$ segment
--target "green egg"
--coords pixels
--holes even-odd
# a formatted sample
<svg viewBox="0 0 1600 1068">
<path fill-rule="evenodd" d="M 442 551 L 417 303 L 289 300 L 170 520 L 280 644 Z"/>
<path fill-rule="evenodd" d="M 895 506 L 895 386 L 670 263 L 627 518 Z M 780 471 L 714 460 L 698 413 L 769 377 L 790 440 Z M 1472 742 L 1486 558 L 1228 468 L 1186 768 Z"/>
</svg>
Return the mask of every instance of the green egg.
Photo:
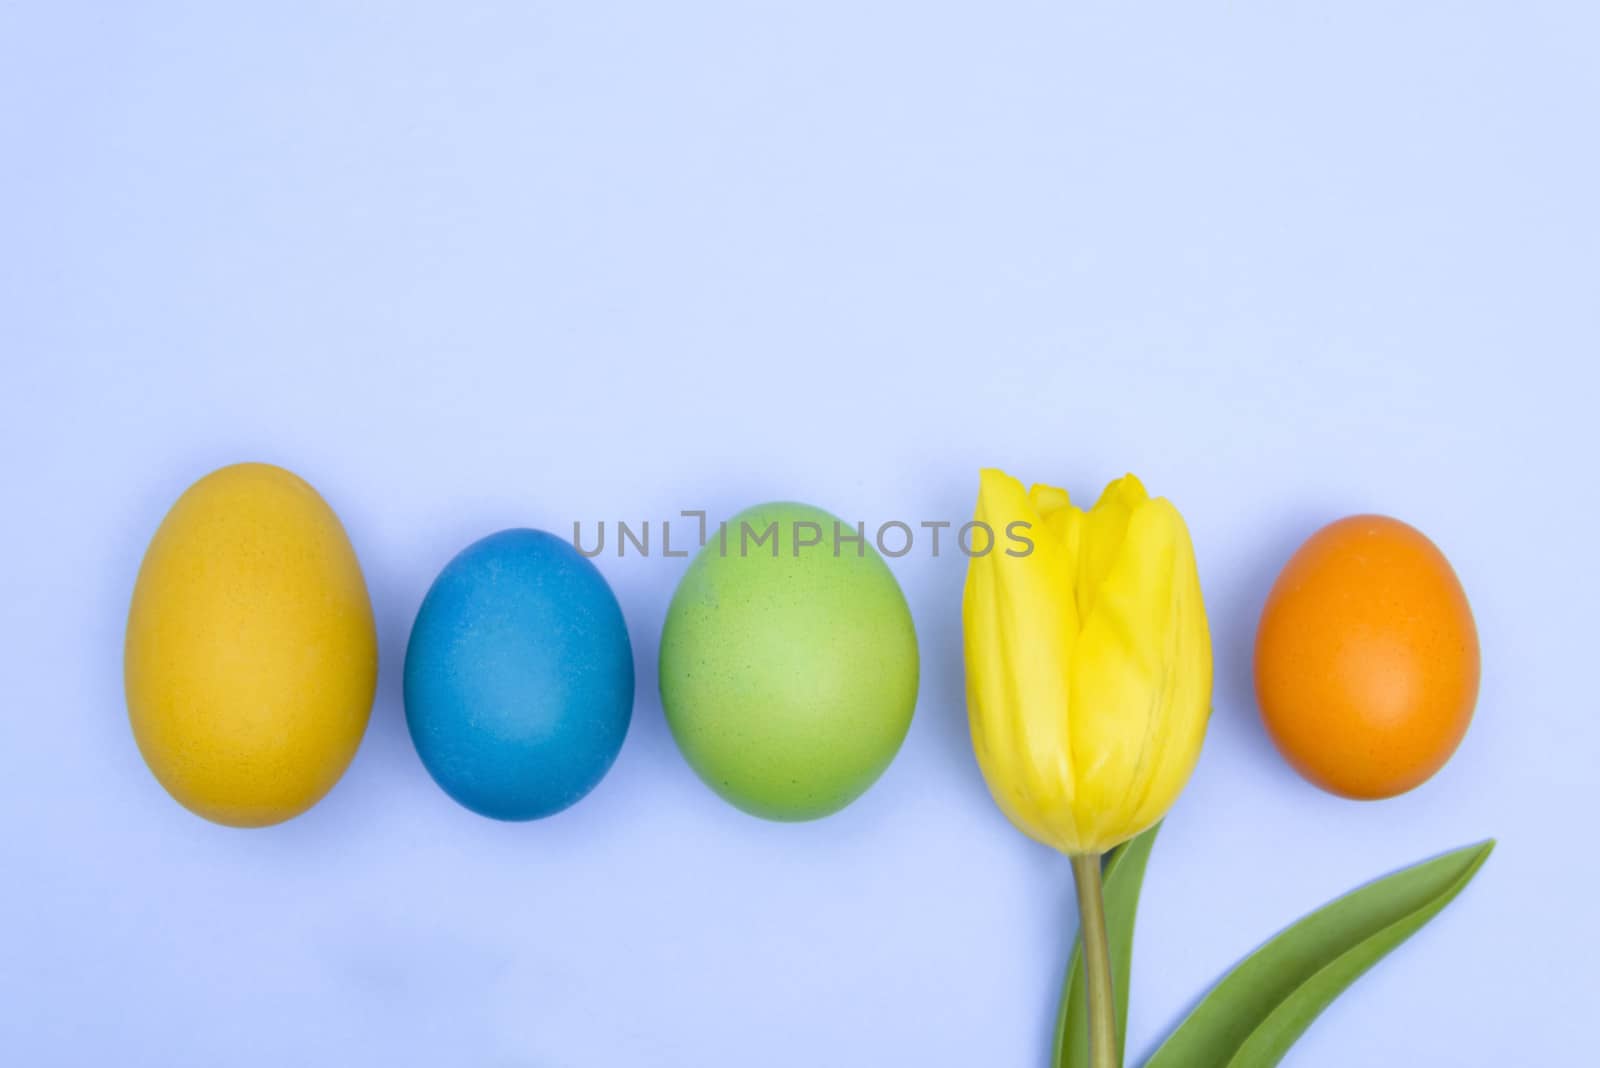
<svg viewBox="0 0 1600 1068">
<path fill-rule="evenodd" d="M 809 820 L 837 812 L 865 792 L 888 767 L 910 727 L 918 686 L 918 651 L 912 618 L 899 585 L 870 540 L 854 541 L 857 529 L 825 511 L 800 503 L 778 502 L 747 509 L 710 534 L 675 591 L 664 626 L 660 652 L 660 684 L 666 716 L 675 740 L 695 772 L 722 797 L 745 812 L 775 820 Z"/>
</svg>

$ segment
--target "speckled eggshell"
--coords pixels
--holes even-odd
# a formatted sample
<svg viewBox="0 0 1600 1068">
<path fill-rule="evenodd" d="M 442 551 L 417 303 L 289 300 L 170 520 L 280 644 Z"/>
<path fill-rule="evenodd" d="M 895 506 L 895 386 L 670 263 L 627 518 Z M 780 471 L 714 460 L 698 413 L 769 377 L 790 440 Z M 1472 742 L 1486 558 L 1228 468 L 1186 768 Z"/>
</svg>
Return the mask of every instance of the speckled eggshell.
<svg viewBox="0 0 1600 1068">
<path fill-rule="evenodd" d="M 918 688 L 918 649 L 911 615 L 895 578 L 868 540 L 861 554 L 848 542 L 835 555 L 833 514 L 799 503 L 769 503 L 749 509 L 727 521 L 726 549 L 715 531 L 689 567 L 671 601 L 661 640 L 660 685 L 666 716 L 675 740 L 691 766 L 713 790 L 740 809 L 768 819 L 798 821 L 826 816 L 850 804 L 876 781 L 892 761 L 910 726 Z M 741 553 L 741 523 L 760 533 L 777 523 L 776 556 L 769 542 Z M 796 540 L 795 522 L 819 524 L 822 543 L 795 550 L 795 542 L 816 536 L 810 527 Z"/>
<path fill-rule="evenodd" d="M 350 763 L 363 736 L 374 697 L 378 652 L 372 607 L 356 554 L 337 516 L 314 488 L 286 469 L 248 462 L 219 469 L 196 482 L 173 505 L 146 550 L 132 596 L 124 649 L 125 690 L 130 723 L 141 753 L 163 787 L 181 804 L 209 820 L 238 828 L 278 824 L 308 810 L 333 787 Z"/>
<path fill-rule="evenodd" d="M 567 542 L 542 530 L 505 530 L 474 543 L 448 563 L 426 594 L 410 635 L 404 671 L 404 701 L 409 732 L 428 772 L 448 795 L 475 813 L 502 820 L 527 820 L 549 816 L 574 804 L 596 786 L 615 761 L 630 723 L 634 686 L 631 649 L 621 609 L 600 571 Z"/>
</svg>

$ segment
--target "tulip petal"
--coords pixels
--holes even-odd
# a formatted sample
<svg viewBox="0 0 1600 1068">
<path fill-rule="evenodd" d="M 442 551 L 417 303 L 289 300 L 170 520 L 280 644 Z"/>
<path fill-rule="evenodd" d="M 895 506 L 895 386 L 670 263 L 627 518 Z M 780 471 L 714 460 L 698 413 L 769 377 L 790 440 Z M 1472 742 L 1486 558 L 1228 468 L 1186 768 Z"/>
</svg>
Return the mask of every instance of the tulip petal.
<svg viewBox="0 0 1600 1068">
<path fill-rule="evenodd" d="M 1078 559 L 1084 526 L 1084 512 L 1073 505 L 1065 489 L 1035 483 L 1029 490 L 1029 500 L 1037 512 L 1046 536 L 1054 539 L 1062 553 L 1062 563 L 1071 582 L 1075 584 L 1077 580 Z"/>
<path fill-rule="evenodd" d="M 1071 744 L 1078 787 L 1078 815 L 1086 844 L 1103 851 L 1146 829 L 1165 813 L 1186 782 L 1198 756 L 1209 712 L 1211 684 L 1210 645 L 1191 544 L 1180 514 L 1164 499 L 1136 501 L 1142 487 L 1115 500 L 1102 527 L 1086 540 L 1085 555 L 1102 553 L 1097 538 L 1117 539 L 1116 554 L 1106 562 L 1080 566 L 1080 575 L 1105 567 L 1073 655 L 1069 703 L 1080 712 L 1071 721 Z"/>
<path fill-rule="evenodd" d="M 1139 831 L 1164 817 L 1190 778 L 1201 751 L 1211 711 L 1213 680 L 1213 651 L 1194 551 L 1186 524 L 1171 503 L 1163 499 L 1151 503 L 1165 512 L 1174 541 L 1170 595 L 1169 624 L 1172 630 L 1164 700 L 1158 707 L 1160 719 L 1155 728 L 1156 736 L 1162 740 L 1138 796 L 1138 805 L 1132 820 Z"/>
<path fill-rule="evenodd" d="M 1079 551 L 1075 590 L 1080 619 L 1088 619 L 1093 609 L 1094 601 L 1121 549 L 1132 513 L 1150 499 L 1141 482 L 1131 473 L 1107 485 L 1094 507 L 1085 515 L 1081 547 Z"/>
<path fill-rule="evenodd" d="M 975 751 L 992 795 L 1011 821 L 1035 839 L 1062 850 L 1076 842 L 1067 674 L 1078 629 L 1071 594 L 1071 573 L 1061 542 L 1055 537 L 1039 537 L 1029 554 L 1015 557 L 998 548 L 969 562 L 963 612 L 970 723 Z M 1017 521 L 1045 525 L 1018 481 L 996 470 L 983 471 L 975 519 L 998 531 Z"/>
</svg>

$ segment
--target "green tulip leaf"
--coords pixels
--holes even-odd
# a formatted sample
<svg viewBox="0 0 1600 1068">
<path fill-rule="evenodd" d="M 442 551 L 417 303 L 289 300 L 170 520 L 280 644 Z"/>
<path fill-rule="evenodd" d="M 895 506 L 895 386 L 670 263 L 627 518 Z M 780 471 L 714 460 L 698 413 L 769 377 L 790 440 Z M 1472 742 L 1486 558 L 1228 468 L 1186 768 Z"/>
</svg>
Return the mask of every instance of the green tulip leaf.
<svg viewBox="0 0 1600 1068">
<path fill-rule="evenodd" d="M 1280 932 L 1227 974 L 1147 1061 L 1146 1068 L 1263 1068 L 1276 1064 L 1325 1007 L 1372 966 L 1432 919 L 1469 883 L 1494 848 L 1492 838 L 1395 872 L 1337 899 Z"/>
<path fill-rule="evenodd" d="M 1112 970 L 1118 1049 L 1122 1048 L 1126 1027 L 1133 936 L 1137 906 L 1149 857 L 1160 823 L 1110 852 L 1103 870 L 1103 890 Z M 1058 1014 L 1052 1064 L 1060 1068 L 1090 1068 L 1087 990 L 1080 931 L 1071 954 Z"/>
</svg>

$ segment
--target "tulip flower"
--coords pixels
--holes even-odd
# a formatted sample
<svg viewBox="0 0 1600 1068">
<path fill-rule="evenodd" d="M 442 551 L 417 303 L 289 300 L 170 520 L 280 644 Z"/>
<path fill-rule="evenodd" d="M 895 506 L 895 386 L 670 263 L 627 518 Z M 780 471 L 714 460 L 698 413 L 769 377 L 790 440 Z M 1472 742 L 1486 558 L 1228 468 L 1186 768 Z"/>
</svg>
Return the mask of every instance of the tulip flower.
<svg viewBox="0 0 1600 1068">
<path fill-rule="evenodd" d="M 1000 808 L 1019 830 L 1071 857 L 1078 894 L 1089 984 L 1091 1048 L 1096 1065 L 1118 1065 L 1100 879 L 1101 855 L 1161 820 L 1176 799 L 1196 764 L 1209 715 L 1212 680 L 1210 639 L 1191 541 L 1184 520 L 1168 500 L 1150 497 L 1132 474 L 1111 483 L 1091 510 L 1078 509 L 1063 490 L 1038 484 L 1025 493 L 1018 480 L 993 469 L 982 471 L 975 521 L 1008 537 L 970 560 L 962 610 L 969 713 L 974 748 L 987 785 Z"/>
</svg>

